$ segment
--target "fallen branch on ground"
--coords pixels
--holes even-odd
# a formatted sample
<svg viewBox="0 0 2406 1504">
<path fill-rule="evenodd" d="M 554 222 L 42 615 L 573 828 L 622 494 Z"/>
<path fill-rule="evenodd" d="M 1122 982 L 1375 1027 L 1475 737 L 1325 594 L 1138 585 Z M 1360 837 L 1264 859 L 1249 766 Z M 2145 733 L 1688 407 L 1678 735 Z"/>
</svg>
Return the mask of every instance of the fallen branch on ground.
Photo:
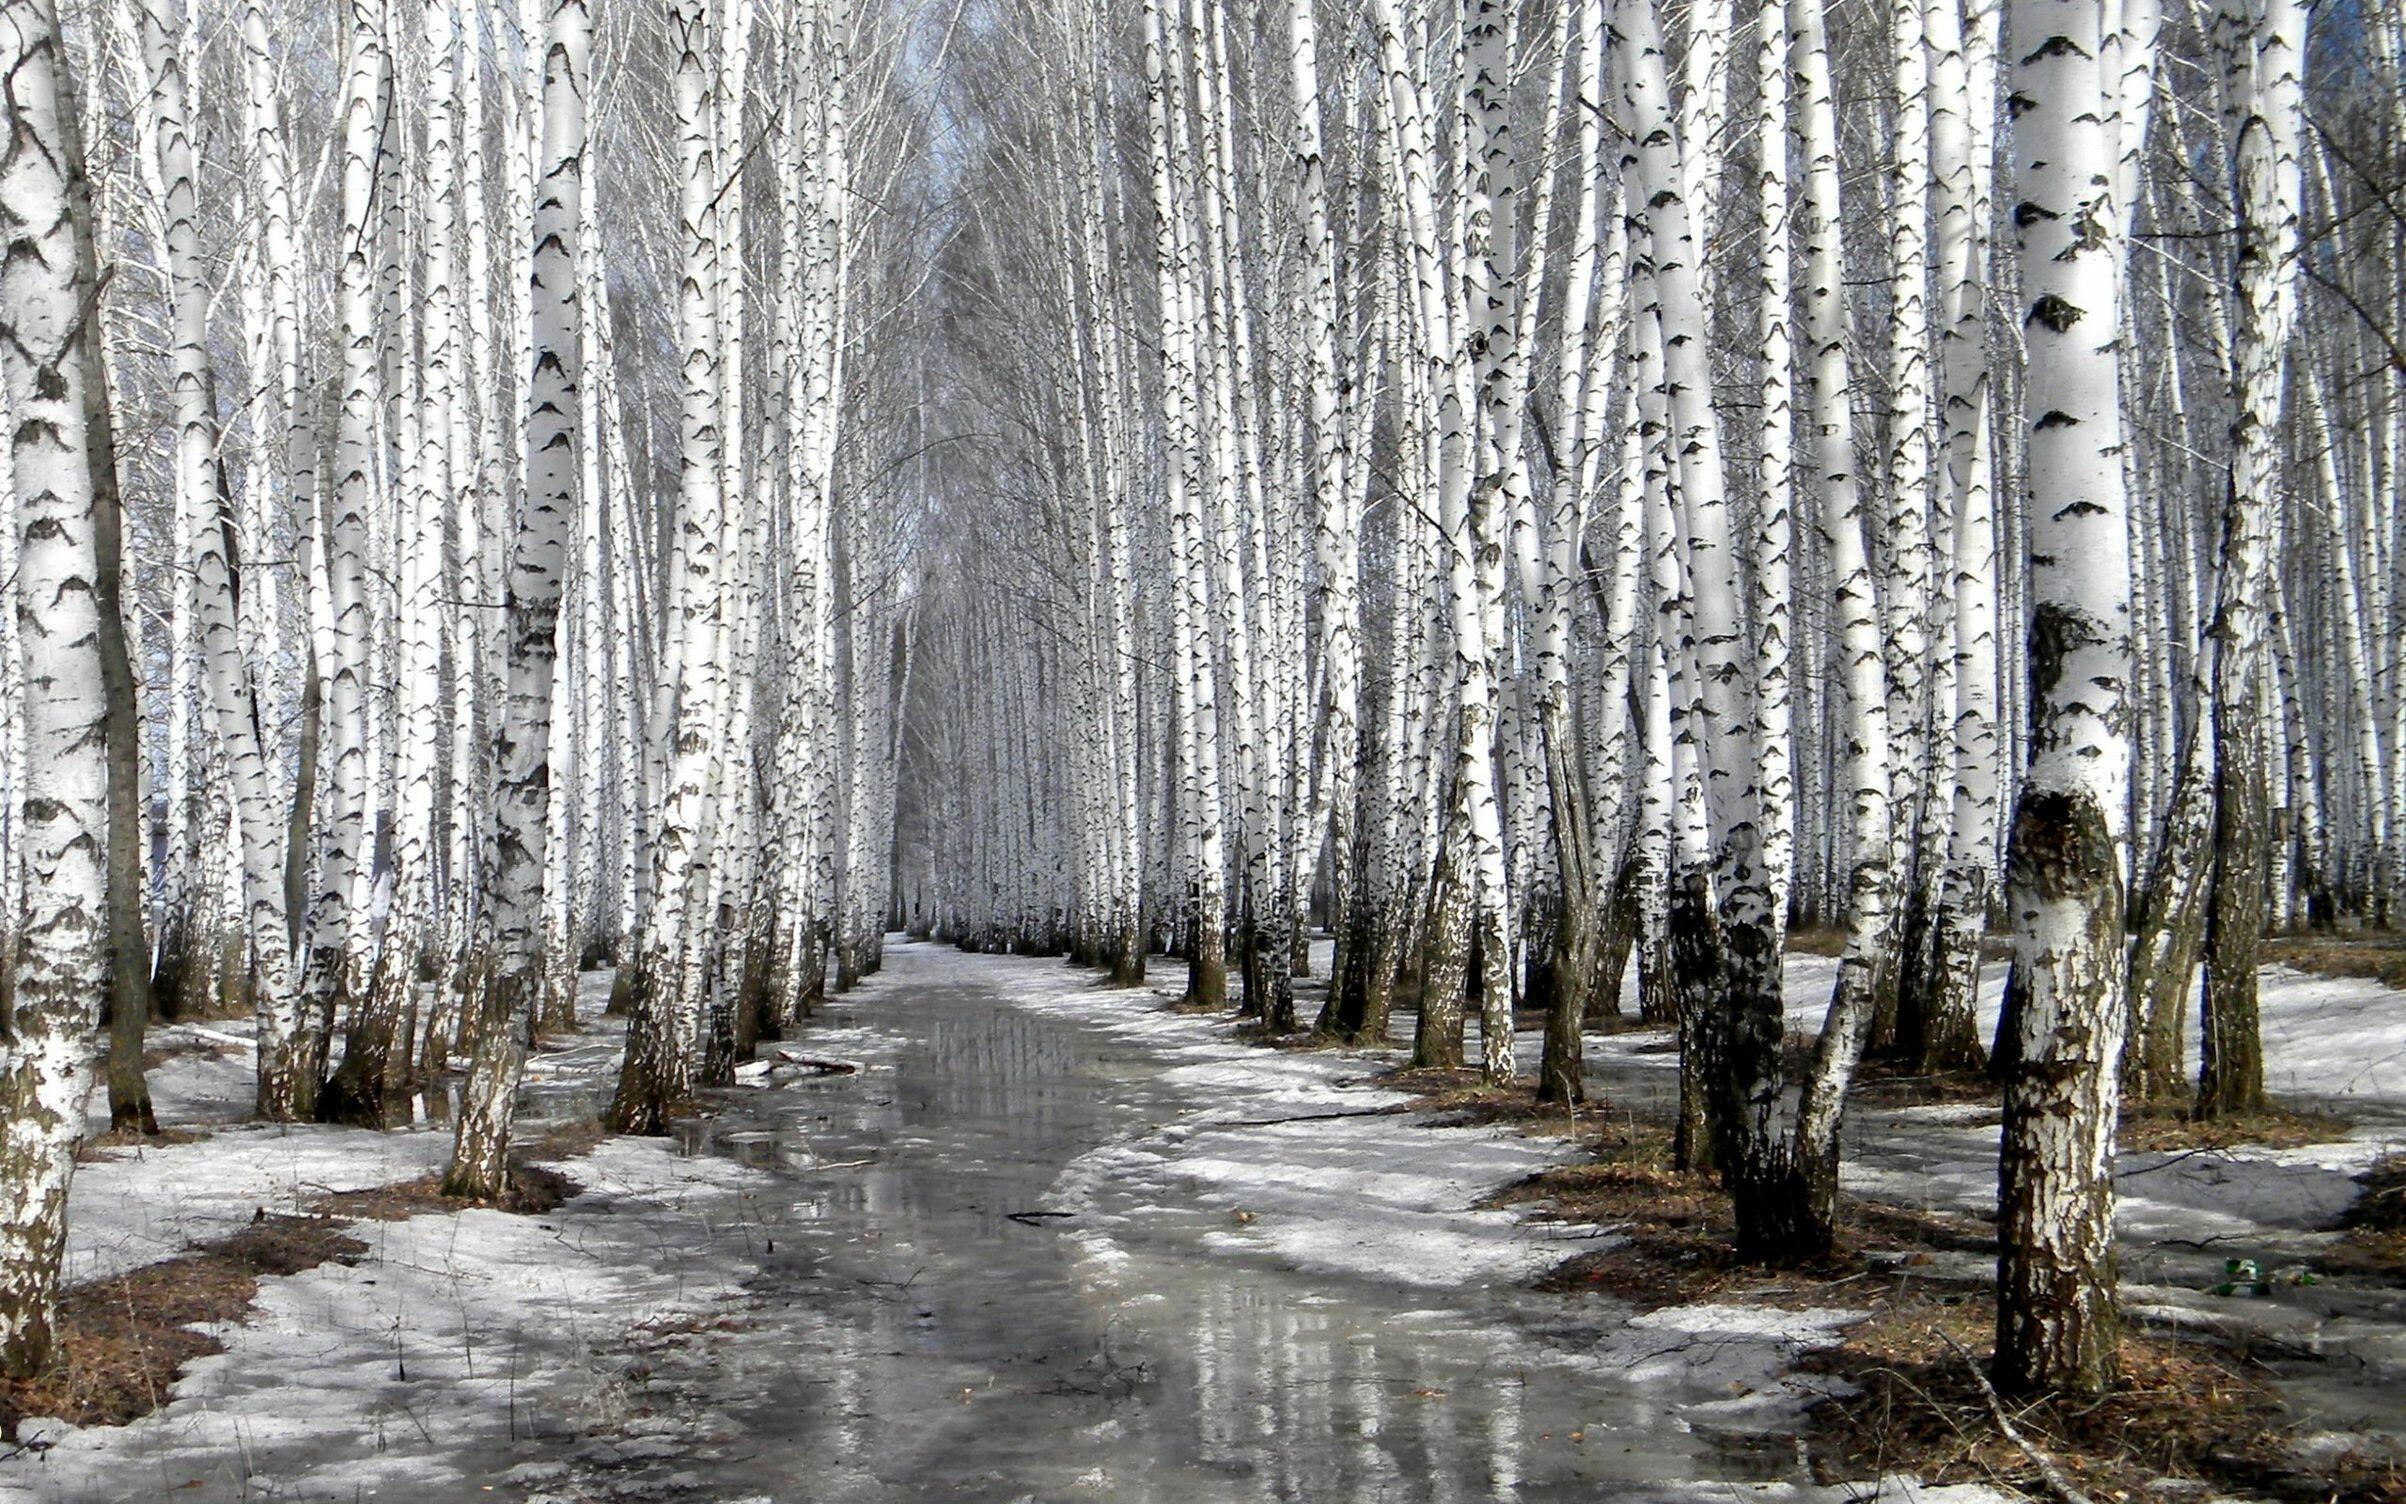
<svg viewBox="0 0 2406 1504">
<path fill-rule="evenodd" d="M 2008 1416 L 2000 1398 L 1972 1355 L 1947 1332 L 1933 1327 L 1936 1334 L 1962 1361 L 1984 1399 L 2001 1434 L 2029 1460 L 2047 1486 L 2063 1504 L 2093 1504 L 2050 1457 L 2027 1438 Z"/>
<path fill-rule="evenodd" d="M 776 1052 L 778 1062 L 802 1067 L 824 1074 L 858 1074 L 862 1069 L 861 1063 L 800 1055 L 781 1049 Z"/>
</svg>

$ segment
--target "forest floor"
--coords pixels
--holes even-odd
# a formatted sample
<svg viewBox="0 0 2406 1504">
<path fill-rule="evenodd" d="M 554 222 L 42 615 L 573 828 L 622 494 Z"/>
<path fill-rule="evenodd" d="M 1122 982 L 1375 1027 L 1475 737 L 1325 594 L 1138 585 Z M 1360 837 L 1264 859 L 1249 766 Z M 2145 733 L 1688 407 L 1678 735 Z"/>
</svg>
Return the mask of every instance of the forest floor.
<svg viewBox="0 0 2406 1504">
<path fill-rule="evenodd" d="M 1441 1122 L 1489 1122 L 1582 1145 L 1583 1159 L 1506 1189 L 1493 1200 L 1616 1235 L 1543 1276 L 1546 1289 L 1609 1296 L 1645 1311 L 1866 1312 L 1798 1366 L 1833 1397 L 1808 1409 L 1804 1431 L 1818 1479 L 1908 1472 L 1934 1482 L 1983 1482 L 2038 1496 L 2054 1493 L 2033 1450 L 2095 1500 L 2190 1489 L 2328 1500 L 2406 1500 L 2406 1340 L 2406 1002 L 2369 966 L 2316 977 L 2279 965 L 2264 974 L 2264 1025 L 2276 1107 L 2238 1122 L 2196 1125 L 2170 1109 L 2126 1114 L 2119 1168 L 2125 1297 L 2133 1322 L 2122 1389 L 2108 1402 L 2015 1406 L 2010 1440 L 1976 1370 L 1992 1341 L 1997 1092 L 1977 1076 L 1918 1078 L 1871 1072 L 1850 1111 L 1841 1244 L 1827 1259 L 1770 1269 L 1736 1260 L 1727 1201 L 1710 1178 L 1673 1169 L 1673 1057 L 1663 1032 L 1628 1029 L 1589 1039 L 1590 1100 L 1577 1114 L 1538 1105 L 1528 1087 L 1498 1094 L 1461 1078 L 1397 1072 Z M 1791 1037 L 1806 1040 L 1834 979 L 1831 961 L 1807 952 L 1789 960 Z M 1993 1031 L 2003 968 L 1990 968 L 1982 1026 Z"/>
<path fill-rule="evenodd" d="M 14 1447 L 0 1450 L 0 1500 L 911 1499 L 1557 1498 L 1842 1500 L 1882 1477 L 1901 1495 L 1974 1501 L 2037 1488 L 1953 1349 L 1984 1350 L 1996 1113 L 1976 1090 L 1891 1089 L 1851 1115 L 1847 1244 L 1830 1267 L 1765 1275 L 1728 1264 L 1715 1192 L 1669 1173 L 1665 1122 L 1676 1073 L 1660 1032 L 1631 1028 L 1589 1037 L 1590 1103 L 1572 1118 L 1437 1080 L 1393 1076 L 1401 1051 L 1259 1050 L 1233 1021 L 1171 1011 L 1166 962 L 1148 994 L 1113 993 L 1059 964 L 897 944 L 886 971 L 814 1023 L 794 1051 L 862 1066 L 838 1076 L 770 1060 L 676 1140 L 599 1139 L 590 1125 L 622 1032 L 599 1012 L 607 977 L 588 978 L 589 1027 L 531 1062 L 523 1211 L 464 1210 L 431 1194 L 450 1136 L 439 1120 L 392 1132 L 250 1125 L 246 1027 L 184 1024 L 154 1030 L 154 1094 L 181 1142 L 90 1148 L 76 1178 L 67 1255 L 75 1367 L 0 1393 Z M 2268 971 L 2264 1020 L 2273 1090 L 2311 1123 L 2288 1148 L 2229 1143 L 2127 1151 L 2122 1161 L 2125 1294 L 2138 1325 L 2131 1402 L 2016 1417 L 2100 1502 L 2185 1480 L 2244 1495 L 2328 1480 L 2317 1498 L 2393 1499 L 2406 1406 L 2405 1232 L 2406 1000 L 2376 981 Z M 1833 963 L 1801 954 L 1789 966 L 1793 1023 L 1810 1026 Z"/>
<path fill-rule="evenodd" d="M 673 1141 L 602 1138 L 590 1130 L 580 1091 L 611 1068 L 624 1028 L 596 1017 L 594 1026 L 529 1062 L 532 1119 L 522 1130 L 520 1211 L 470 1209 L 433 1194 L 452 1136 L 441 1120 L 389 1131 L 247 1123 L 253 1064 L 247 1023 L 178 1024 L 153 1029 L 151 1085 L 160 1120 L 182 1130 L 171 1142 L 87 1148 L 73 1184 L 64 1272 L 70 1287 L 65 1361 L 35 1384 L 0 1386 L 12 1445 L 0 1451 L 0 1500 L 436 1498 L 477 1495 L 528 1438 L 588 1429 L 623 1412 L 623 1380 L 604 1356 L 624 1346 L 631 1327 L 707 1311 L 733 1291 L 726 1251 L 744 1240 L 749 1171 L 720 1159 L 682 1157 Z M 586 1003 L 597 1016 L 605 994 L 588 986 Z"/>
</svg>

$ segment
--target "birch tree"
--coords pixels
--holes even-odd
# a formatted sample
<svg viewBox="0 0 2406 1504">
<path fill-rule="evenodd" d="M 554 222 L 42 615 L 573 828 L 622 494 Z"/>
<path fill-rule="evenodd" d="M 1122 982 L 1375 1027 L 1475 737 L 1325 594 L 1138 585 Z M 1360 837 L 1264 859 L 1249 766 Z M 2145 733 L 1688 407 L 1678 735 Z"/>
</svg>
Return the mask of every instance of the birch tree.
<svg viewBox="0 0 2406 1504">
<path fill-rule="evenodd" d="M 2104 6 L 2085 0 L 2011 0 L 2018 244 L 2021 252 L 2030 580 L 2031 758 L 2012 827 L 2006 896 L 2014 943 L 2013 1051 L 2003 1099 L 1996 1377 L 2007 1392 L 2104 1389 L 2116 1374 L 2113 1151 L 2117 1074 L 2126 1024 L 2122 943 L 2131 658 L 2127 504 L 2121 464 L 2119 254 L 2124 208 L 2115 195 L 2117 111 Z"/>
<path fill-rule="evenodd" d="M 293 1080 L 261 1095 L 298 1116 L 315 1114 L 333 1022 L 359 999 L 369 956 L 368 905 L 371 779 L 368 684 L 373 623 L 367 580 L 370 519 L 378 507 L 380 409 L 383 403 L 376 207 L 391 100 L 389 60 L 381 6 L 352 0 L 346 11 L 349 49 L 341 111 L 341 249 L 337 260 L 339 373 L 332 493 L 317 535 L 324 575 L 324 628 L 318 632 L 318 678 L 323 687 L 325 792 L 316 804 L 318 856 L 308 919 L 308 950 L 302 985 L 309 1019 Z"/>
<path fill-rule="evenodd" d="M 712 301 L 720 252 L 712 208 L 717 168 L 709 124 L 708 25 L 701 12 L 681 6 L 672 16 L 682 272 L 677 325 L 682 369 L 677 540 L 681 578 L 676 633 L 686 682 L 674 710 L 674 743 L 654 843 L 652 894 L 635 979 L 627 1049 L 609 1121 L 620 1132 L 660 1133 L 690 1104 L 701 999 L 685 993 L 686 958 L 695 941 L 685 928 L 706 897 L 711 859 L 705 823 L 718 749 L 719 711 L 725 692 L 723 556 L 717 323 Z"/>
<path fill-rule="evenodd" d="M 174 459 L 179 494 L 189 498 L 184 554 L 193 575 L 191 597 L 213 723 L 233 798 L 260 1057 L 259 1111 L 267 1118 L 289 1118 L 299 1112 L 293 1054 L 305 1031 L 294 989 L 282 867 L 284 827 L 259 729 L 262 722 L 249 663 L 254 651 L 239 622 L 235 536 L 228 484 L 220 469 L 223 441 L 208 347 L 209 286 L 202 264 L 197 180 L 183 59 L 177 40 L 183 26 L 162 0 L 141 0 L 140 36 L 151 84 L 148 115 L 163 201 L 176 432 Z"/>
<path fill-rule="evenodd" d="M 526 495 L 511 548 L 507 625 L 507 696 L 498 748 L 491 866 L 486 877 L 496 953 L 486 975 L 445 1193 L 492 1201 L 507 1190 L 507 1150 L 527 1034 L 544 967 L 538 911 L 545 881 L 554 697 L 566 548 L 578 522 L 581 348 L 579 241 L 586 145 L 585 100 L 591 43 L 591 18 L 585 0 L 552 0 L 543 32 L 543 134 L 534 211 L 530 291 L 534 356 L 526 431 Z"/>
<path fill-rule="evenodd" d="M 2269 745 L 2254 709 L 2263 703 L 2268 657 L 2265 605 L 2271 592 L 2271 521 L 2277 510 L 2284 364 L 2294 325 L 2302 174 L 2299 158 L 2305 37 L 2304 10 L 2290 0 L 2228 0 L 2218 13 L 2239 216 L 2234 297 L 2238 315 L 2233 336 L 2234 453 L 2220 564 L 2222 596 L 2213 628 L 2214 698 L 2226 710 L 2215 719 L 2215 848 L 2211 905 L 2206 917 L 2204 1022 L 2197 1113 L 2206 1117 L 2259 1110 L 2264 1104 L 2262 1048 L 2257 1021 L 2257 960 L 2271 868 Z"/>
<path fill-rule="evenodd" d="M 22 912 L 14 916 L 6 1031 L 0 1038 L 0 1177 L 10 1203 L 0 1230 L 0 1373 L 23 1378 L 41 1370 L 51 1353 L 73 1152 L 91 1079 L 91 1040 L 108 974 L 109 714 L 101 660 L 99 494 L 116 483 L 95 470 L 106 449 L 107 412 L 92 302 L 97 290 L 89 194 L 64 46 L 49 0 L 11 0 L 0 12 L 0 129 L 0 377 L 8 411 L 16 632 L 22 667 L 24 765 L 17 771 Z"/>
</svg>

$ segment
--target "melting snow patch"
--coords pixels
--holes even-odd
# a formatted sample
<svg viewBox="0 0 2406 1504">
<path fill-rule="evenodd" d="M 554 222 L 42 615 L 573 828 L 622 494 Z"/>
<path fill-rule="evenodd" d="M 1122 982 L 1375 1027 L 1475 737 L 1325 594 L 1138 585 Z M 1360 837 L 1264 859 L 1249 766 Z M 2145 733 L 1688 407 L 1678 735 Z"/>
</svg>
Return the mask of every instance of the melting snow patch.
<svg viewBox="0 0 2406 1504">
<path fill-rule="evenodd" d="M 619 1401 L 616 1368 L 607 1358 L 633 1322 L 698 1310 L 732 1293 L 746 1271 L 744 1191 L 753 1173 L 722 1159 L 680 1159 L 664 1141 L 611 1139 L 567 1168 L 588 1189 L 550 1215 L 521 1216 L 481 1210 L 354 1226 L 373 1251 L 355 1265 L 329 1264 L 292 1276 L 264 1279 L 246 1321 L 219 1331 L 227 1351 L 192 1364 L 164 1408 L 127 1426 L 64 1433 L 40 1458 L 21 1457 L 0 1471 L 0 1501 L 56 1501 L 385 1496 L 421 1499 L 468 1476 L 480 1450 L 613 1420 Z M 293 1185 L 290 1162 L 269 1158 L 278 1185 Z M 386 1136 L 392 1142 L 449 1141 L 440 1133 Z M 333 1178 L 356 1185 L 356 1162 L 343 1162 Z"/>
<path fill-rule="evenodd" d="M 63 1276 L 69 1285 L 94 1280 L 175 1256 L 193 1242 L 207 1241 L 249 1225 L 257 1211 L 294 1212 L 328 1192 L 384 1185 L 434 1172 L 447 1163 L 453 1139 L 448 1129 L 385 1132 L 337 1127 L 259 1124 L 229 1129 L 197 1142 L 123 1151 L 78 1168 L 70 1192 L 69 1233 Z"/>
<path fill-rule="evenodd" d="M 1802 1352 L 1835 1345 L 1843 1329 L 1869 1315 L 1864 1310 L 1796 1310 L 1715 1303 L 1671 1306 L 1630 1318 L 1623 1330 L 1606 1338 L 1597 1351 L 1599 1360 L 1633 1380 L 1677 1382 L 1740 1393 L 1756 1390 L 1775 1378 Z"/>
</svg>

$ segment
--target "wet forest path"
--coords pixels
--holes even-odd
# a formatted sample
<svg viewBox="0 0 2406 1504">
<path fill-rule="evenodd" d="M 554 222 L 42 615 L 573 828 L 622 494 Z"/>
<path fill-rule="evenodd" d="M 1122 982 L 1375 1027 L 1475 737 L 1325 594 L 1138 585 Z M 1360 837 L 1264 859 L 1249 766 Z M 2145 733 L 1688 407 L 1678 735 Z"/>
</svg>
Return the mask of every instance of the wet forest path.
<svg viewBox="0 0 2406 1504">
<path fill-rule="evenodd" d="M 1359 1058 L 1274 1055 L 1227 1043 L 1223 1027 L 1162 1012 L 1152 994 L 1102 992 L 1057 963 L 967 956 L 931 945 L 894 945 L 883 973 L 835 1005 L 787 1050 L 858 1057 L 864 1069 L 725 1094 L 695 1131 L 695 1149 L 755 1166 L 758 1266 L 728 1318 L 658 1345 L 617 1433 L 577 1443 L 564 1467 L 521 1470 L 555 1497 L 688 1500 L 1534 1500 L 1686 1494 L 1679 1481 L 1785 1472 L 1794 1457 L 1749 1460 L 1683 1422 L 1685 1402 L 1716 1398 L 1710 1364 L 1688 1383 L 1598 1357 L 1597 1321 L 1505 1278 L 1568 1252 L 1500 1213 L 1468 1213 L 1480 1182 L 1501 1183 L 1546 1161 L 1551 1150 L 1378 1118 L 1367 1135 L 1334 1133 L 1353 1101 L 1392 1100 L 1341 1084 L 1367 1074 Z M 1271 1143 L 1257 1162 L 1241 1143 Z"/>
</svg>

